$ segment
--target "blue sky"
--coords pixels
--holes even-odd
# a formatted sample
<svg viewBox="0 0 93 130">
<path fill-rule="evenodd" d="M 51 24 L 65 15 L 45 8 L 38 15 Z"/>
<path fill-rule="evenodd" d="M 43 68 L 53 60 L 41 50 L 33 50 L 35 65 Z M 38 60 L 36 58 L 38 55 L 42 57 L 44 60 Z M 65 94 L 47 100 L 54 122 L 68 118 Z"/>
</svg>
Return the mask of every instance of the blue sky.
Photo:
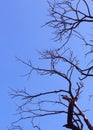
<svg viewBox="0 0 93 130">
<path fill-rule="evenodd" d="M 41 49 L 46 46 L 49 41 L 48 35 L 48 31 L 45 28 L 41 29 L 41 26 L 45 23 L 46 19 L 47 12 L 46 9 L 46 1 L 42 0 L 36 1 L 37 0 L 30 1 L 32 0 L 2 0 L 4 1 L 0 1 L 0 60 L 0 73 L 1 71 L 0 86 L 1 89 L 0 98 L 1 105 L 0 110 L 0 129 L 5 130 L 7 130 L 7 126 L 8 127 L 10 122 L 13 121 L 14 117 L 13 115 L 16 109 L 15 105 L 16 106 L 14 101 L 10 99 L 8 92 L 10 91 L 9 88 L 20 88 L 25 87 L 31 85 L 31 80 L 28 81 L 27 78 L 23 78 L 19 75 L 24 74 L 25 74 L 26 70 L 26 67 L 25 67 L 17 61 L 15 57 L 17 56 L 25 60 L 29 59 L 30 57 L 34 62 L 34 58 L 37 56 L 36 51 L 36 50 Z M 32 84 L 35 82 L 33 81 L 32 80 Z"/>
<path fill-rule="evenodd" d="M 38 86 L 43 86 L 45 83 L 45 85 L 50 87 L 53 86 L 60 86 L 61 84 L 61 80 L 56 78 L 56 83 L 51 82 L 52 80 L 48 76 L 47 78 L 43 77 L 37 76 L 37 74 L 33 74 L 29 80 L 27 80 L 27 77 L 22 77 L 21 75 L 25 74 L 29 69 L 25 66 L 17 61 L 15 57 L 17 57 L 16 56 L 25 60 L 31 59 L 34 64 L 38 64 L 38 59 L 35 57 L 38 57 L 37 50 L 41 50 L 52 47 L 54 46 L 53 41 L 49 40 L 52 38 L 51 31 L 52 30 L 47 27 L 40 28 L 47 21 L 48 7 L 46 0 L 4 0 L 0 1 L 0 73 L 1 71 L 0 86 L 1 90 L 0 97 L 1 106 L 0 107 L 0 129 L 3 130 L 7 130 L 7 129 L 10 124 L 15 118 L 14 114 L 16 109 L 16 105 L 15 100 L 11 100 L 11 99 L 8 92 L 11 90 L 8 88 L 20 88 L 27 87 L 27 88 L 31 87 L 31 89 L 34 93 L 34 89 L 36 92 L 36 88 L 39 90 L 43 89 L 48 90 L 48 88 L 41 88 Z M 59 127 L 59 130 L 60 130 L 59 124 L 57 124 L 56 127 Z M 48 128 L 50 124 L 47 124 L 47 128 Z M 43 63 L 39 62 L 41 66 L 42 64 Z M 42 81 L 44 81 L 44 84 L 43 83 Z M 92 90 L 93 89 L 89 90 L 92 91 Z M 50 121 L 52 121 L 51 118 Z M 63 120 L 65 119 L 60 119 Z"/>
<path fill-rule="evenodd" d="M 43 80 L 46 85 L 52 86 L 54 84 L 53 82 L 49 85 L 50 78 L 48 78 L 40 77 L 39 75 L 35 74 L 34 73 L 28 81 L 27 77 L 23 77 L 20 75 L 23 75 L 29 71 L 29 69 L 24 65 L 20 63 L 16 60 L 16 56 L 25 60 L 31 59 L 34 64 L 37 64 L 38 60 L 36 57 L 38 57 L 37 50 L 42 50 L 48 48 L 50 48 L 50 46 L 54 46 L 52 43 L 54 42 L 50 40 L 52 38 L 51 33 L 51 29 L 44 27 L 40 27 L 47 21 L 48 7 L 46 0 L 37 0 L 39 1 L 33 0 L 34 1 L 28 0 L 2 0 L 4 1 L 0 1 L 0 60 L 0 70 L 1 74 L 0 87 L 1 88 L 0 99 L 1 104 L 0 111 L 0 129 L 5 130 L 7 130 L 11 122 L 15 120 L 15 116 L 14 115 L 16 111 L 15 110 L 17 109 L 15 100 L 12 100 L 9 95 L 10 89 L 11 88 L 15 88 L 13 89 L 27 87 L 29 90 L 30 86 L 33 92 L 41 89 L 38 87 L 44 85 L 42 82 Z M 42 89 L 47 90 L 47 87 Z M 55 83 L 56 86 L 58 84 L 56 83 Z M 40 64 L 42 64 L 41 62 L 40 60 Z M 26 126 L 28 129 L 27 125 Z"/>
</svg>

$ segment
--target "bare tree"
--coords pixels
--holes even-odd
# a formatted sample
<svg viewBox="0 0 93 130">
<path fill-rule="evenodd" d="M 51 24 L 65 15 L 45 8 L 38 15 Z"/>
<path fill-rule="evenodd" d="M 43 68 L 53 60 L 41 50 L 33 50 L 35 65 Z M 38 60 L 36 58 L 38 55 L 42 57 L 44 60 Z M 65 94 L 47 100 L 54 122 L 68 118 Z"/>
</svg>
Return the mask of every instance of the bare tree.
<svg viewBox="0 0 93 130">
<path fill-rule="evenodd" d="M 87 110 L 82 110 L 79 105 L 79 101 L 82 100 L 80 96 L 83 92 L 85 89 L 85 87 L 90 88 L 90 84 L 86 84 L 86 81 L 90 80 L 91 82 L 93 75 L 93 67 L 92 63 L 93 59 L 92 58 L 93 46 L 91 37 L 92 35 L 92 31 L 87 33 L 87 28 L 92 29 L 93 15 L 92 8 L 93 4 L 92 0 L 86 1 L 88 0 L 55 0 L 51 2 L 49 1 L 48 0 L 49 8 L 50 20 L 45 24 L 53 28 L 54 30 L 55 37 L 55 41 L 61 41 L 61 46 L 55 49 L 45 50 L 43 52 L 39 52 L 41 56 L 41 59 L 47 60 L 50 64 L 47 68 L 40 67 L 36 67 L 32 64 L 30 60 L 27 62 L 21 59 L 17 58 L 18 60 L 29 67 L 30 69 L 29 73 L 26 74 L 29 76 L 33 73 L 31 72 L 35 71 L 37 72 L 41 75 L 48 75 L 52 76 L 53 75 L 58 76 L 62 79 L 62 83 L 64 80 L 66 84 L 66 88 L 63 83 L 62 86 L 59 90 L 58 86 L 55 90 L 44 91 L 39 93 L 33 94 L 29 92 L 25 89 L 21 90 L 12 90 L 11 96 L 14 98 L 16 97 L 22 100 L 22 105 L 21 103 L 18 107 L 18 113 L 20 117 L 19 117 L 17 121 L 13 122 L 13 124 L 15 124 L 20 121 L 30 119 L 33 127 L 39 130 L 41 130 L 40 126 L 34 122 L 36 118 L 46 117 L 52 115 L 52 116 L 65 114 L 66 116 L 67 121 L 65 120 L 66 124 L 64 124 L 61 128 L 63 127 L 74 130 L 81 130 L 85 129 L 85 125 L 89 130 L 93 130 L 93 126 L 89 119 L 85 116 Z M 54 104 L 56 108 L 47 108 L 48 103 L 49 104 Z M 10 129 L 22 129 L 21 127 L 12 125 L 14 126 Z M 84 36 L 86 31 L 88 36 Z M 82 48 L 77 48 L 79 43 L 79 46 Z M 60 107 L 60 111 L 59 108 L 57 110 L 58 105 Z M 76 50 L 78 50 L 78 53 L 76 54 Z M 88 98 L 87 93 L 86 94 L 86 98 Z M 83 49 L 85 51 L 80 51 Z M 82 55 L 82 59 L 80 58 Z"/>
</svg>

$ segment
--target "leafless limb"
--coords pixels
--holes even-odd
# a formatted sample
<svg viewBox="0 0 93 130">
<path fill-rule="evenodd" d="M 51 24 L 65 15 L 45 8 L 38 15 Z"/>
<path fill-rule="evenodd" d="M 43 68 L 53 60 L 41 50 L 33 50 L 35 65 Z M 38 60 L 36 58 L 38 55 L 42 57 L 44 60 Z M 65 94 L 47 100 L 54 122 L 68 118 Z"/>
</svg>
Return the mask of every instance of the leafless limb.
<svg viewBox="0 0 93 130">
<path fill-rule="evenodd" d="M 31 68 L 30 72 L 36 71 L 37 72 L 41 75 L 45 75 L 49 74 L 50 75 L 54 75 L 54 74 L 61 77 L 63 79 L 68 83 L 68 89 L 63 89 L 51 91 L 39 93 L 40 94 L 35 94 L 33 95 L 27 92 L 26 89 L 22 90 L 12 90 L 11 96 L 13 97 L 11 98 L 19 97 L 25 102 L 19 107 L 21 108 L 19 113 L 17 114 L 21 115 L 19 119 L 19 120 L 15 121 L 17 122 L 24 119 L 34 119 L 40 117 L 53 115 L 60 114 L 64 113 L 67 114 L 67 124 L 63 126 L 74 130 L 76 130 L 74 129 L 81 130 L 83 129 L 83 124 L 81 118 L 81 116 L 84 120 L 87 126 L 90 130 L 92 130 L 92 126 L 88 119 L 85 117 L 84 113 L 80 109 L 77 104 L 77 102 L 82 91 L 81 90 L 84 86 L 82 82 L 81 81 L 90 76 L 93 76 L 92 72 L 91 74 L 92 67 L 90 67 L 86 69 L 81 69 L 78 64 L 78 60 L 76 60 L 76 57 L 73 57 L 73 53 L 71 51 L 68 58 L 63 55 L 66 53 L 59 54 L 59 52 L 55 50 L 48 50 L 41 53 L 41 58 L 44 59 L 50 60 L 50 68 L 47 69 L 43 68 L 35 67 L 30 63 L 32 62 L 26 62 L 21 59 L 17 58 L 19 61 Z M 61 110 L 50 110 L 45 108 L 43 109 L 41 104 L 47 103 L 51 102 L 50 103 L 58 104 L 58 103 L 64 106 L 66 109 L 65 111 Z M 63 98 L 61 100 L 57 101 L 45 100 L 38 101 L 37 103 L 33 103 L 33 100 L 43 96 L 58 95 L 59 93 L 62 97 Z M 72 77 L 74 70 L 77 70 L 78 74 L 79 72 L 81 76 L 83 75 L 84 77 L 80 79 L 80 77 L 78 77 L 78 80 L 80 80 L 80 82 L 77 82 L 77 87 L 74 87 L 74 92 L 73 89 Z M 68 68 L 66 71 L 66 73 L 62 72 L 64 70 L 58 70 L 57 66 L 56 66 L 59 62 L 63 62 L 67 63 L 68 67 Z M 25 110 L 24 107 L 30 103 L 39 105 L 37 109 L 30 109 Z M 40 130 L 40 127 L 32 123 L 35 129 L 36 128 Z M 65 104 L 62 100 L 66 100 L 68 101 L 68 105 Z M 26 115 L 26 113 L 29 113 L 29 116 Z"/>
<path fill-rule="evenodd" d="M 41 130 L 41 129 L 38 124 L 37 126 L 34 122 L 34 118 L 33 117 L 31 122 L 33 126 L 33 128 L 38 128 L 36 129 Z"/>
<path fill-rule="evenodd" d="M 63 127 L 74 130 L 83 130 L 86 124 L 88 130 L 93 130 L 93 126 L 90 122 L 89 119 L 87 119 L 85 115 L 85 111 L 81 110 L 81 109 L 78 104 L 79 98 L 80 100 L 80 95 L 82 92 L 85 86 L 83 82 L 87 79 L 93 77 L 93 65 L 89 66 L 91 65 L 93 60 L 91 60 L 86 64 L 88 65 L 82 66 L 79 62 L 79 58 L 77 59 L 78 56 L 74 56 L 73 52 L 69 46 L 69 42 L 72 37 L 73 36 L 77 37 L 80 41 L 84 43 L 85 46 L 90 48 L 90 50 L 87 50 L 85 54 L 84 53 L 85 58 L 91 54 L 93 53 L 93 47 L 92 40 L 88 40 L 88 42 L 86 39 L 82 34 L 79 29 L 83 23 L 92 23 L 93 21 L 93 14 L 88 2 L 89 1 L 83 0 L 66 0 L 60 1 L 54 0 L 54 2 L 52 2 L 48 1 L 48 2 L 50 9 L 49 11 L 51 19 L 44 25 L 47 25 L 51 27 L 55 30 L 53 34 L 56 34 L 55 40 L 62 40 L 62 44 L 63 45 L 58 48 L 54 49 L 46 50 L 39 52 L 41 56 L 40 58 L 41 60 L 45 60 L 49 62 L 49 66 L 46 68 L 38 66 L 35 67 L 32 63 L 31 60 L 27 61 L 25 61 L 20 58 L 16 57 L 18 61 L 19 61 L 29 67 L 29 72 L 24 76 L 30 76 L 33 72 L 34 71 L 38 73 L 40 75 L 50 75 L 50 76 L 54 75 L 59 77 L 67 83 L 65 88 L 64 84 L 60 89 L 45 91 L 41 91 L 43 92 L 33 94 L 25 89 L 18 90 L 12 89 L 12 91 L 10 94 L 12 98 L 16 98 L 21 99 L 21 103 L 18 107 L 16 115 L 20 115 L 19 116 L 18 120 L 14 121 L 12 129 L 8 130 L 17 129 L 21 130 L 23 129 L 19 126 L 15 126 L 16 123 L 21 121 L 22 120 L 30 119 L 31 123 L 33 127 L 39 130 L 41 130 L 41 126 L 37 123 L 36 125 L 35 120 L 36 119 L 40 117 L 41 118 L 48 116 L 65 114 L 67 117 L 67 121 L 65 125 L 63 125 Z M 47 104 L 55 105 L 56 107 L 47 108 Z M 84 9 L 84 10 L 80 7 L 81 3 L 83 5 Z M 52 99 L 51 96 L 56 98 Z M 65 64 L 65 67 L 63 67 L 63 64 Z M 55 109 L 58 107 L 59 105 L 59 109 Z"/>
<path fill-rule="evenodd" d="M 54 34 L 56 35 L 54 39 L 57 40 L 61 40 L 61 44 L 62 42 L 63 44 L 61 48 L 65 46 L 63 45 L 67 45 L 66 44 L 70 39 L 73 33 L 74 34 L 78 34 L 75 32 L 78 32 L 78 29 L 82 23 L 92 23 L 93 21 L 93 19 L 92 10 L 91 10 L 89 5 L 87 1 L 85 0 L 76 0 L 70 1 L 72 0 L 66 0 L 59 2 L 55 0 L 56 1 L 52 2 L 48 1 L 49 7 L 50 7 L 49 11 L 50 17 L 50 21 L 46 22 L 45 26 L 46 25 L 47 25 L 53 28 L 54 30 Z M 80 7 L 81 3 L 85 9 L 85 11 L 81 8 Z"/>
</svg>

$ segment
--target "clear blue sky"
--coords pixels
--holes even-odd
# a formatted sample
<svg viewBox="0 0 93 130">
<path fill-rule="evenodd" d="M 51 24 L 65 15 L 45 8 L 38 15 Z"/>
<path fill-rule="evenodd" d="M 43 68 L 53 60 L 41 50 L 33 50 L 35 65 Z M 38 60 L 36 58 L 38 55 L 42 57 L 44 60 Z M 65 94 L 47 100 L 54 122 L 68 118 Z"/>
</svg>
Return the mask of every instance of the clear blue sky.
<svg viewBox="0 0 93 130">
<path fill-rule="evenodd" d="M 32 59 L 32 62 L 37 64 L 38 60 L 34 59 L 38 56 L 36 52 L 37 50 L 41 50 L 45 48 L 49 48 L 50 46 L 54 46 L 52 41 L 50 40 L 52 36 L 51 35 L 51 30 L 48 30 L 50 29 L 45 27 L 43 28 L 40 27 L 47 21 L 47 17 L 48 11 L 47 13 L 48 7 L 46 1 L 47 0 L 1 0 L 0 3 L 0 73 L 0 102 L 1 102 L 0 109 L 0 130 L 7 130 L 7 129 L 9 125 L 15 118 L 13 114 L 15 113 L 16 108 L 15 101 L 10 99 L 8 92 L 9 92 L 9 88 L 21 88 L 25 87 L 29 88 L 29 86 L 34 87 L 38 87 L 39 85 L 43 86 L 42 81 L 44 81 L 44 77 L 40 78 L 39 75 L 37 79 L 35 78 L 37 77 L 36 73 L 29 81 L 26 77 L 21 77 L 21 75 L 26 73 L 29 70 L 25 66 L 16 61 L 16 56 L 25 60 Z M 61 82 L 58 78 L 58 81 L 54 85 L 52 81 L 50 85 L 51 86 L 55 86 L 58 84 L 59 86 Z M 45 78 L 45 82 L 48 86 L 48 84 L 50 80 L 48 77 L 46 80 Z M 47 129 L 49 126 L 49 124 L 47 124 Z M 60 123 L 56 126 L 61 125 Z M 47 90 L 47 88 L 44 89 Z M 36 81 L 36 80 L 37 80 L 37 84 Z M 65 119 L 60 119 L 63 120 Z M 60 126 L 59 129 L 60 130 Z"/>
<path fill-rule="evenodd" d="M 8 127 L 10 122 L 14 120 L 14 118 L 13 114 L 14 114 L 16 109 L 15 104 L 10 98 L 8 92 L 9 92 L 9 88 L 19 88 L 26 87 L 32 84 L 31 83 L 30 79 L 28 82 L 27 78 L 23 78 L 19 75 L 27 73 L 26 72 L 26 66 L 24 69 L 24 66 L 18 62 L 16 61 L 15 56 L 17 56 L 25 60 L 29 59 L 31 57 L 34 62 L 34 58 L 37 56 L 35 51 L 41 49 L 46 46 L 49 41 L 49 37 L 45 35 L 48 35 L 48 32 L 45 28 L 41 29 L 41 26 L 45 23 L 46 19 L 47 12 L 46 1 L 42 0 L 1 0 L 0 3 L 0 73 L 0 91 L 1 89 L 0 96 L 0 103 L 1 101 L 0 110 L 0 129 L 3 130 L 7 130 L 7 126 Z"/>
<path fill-rule="evenodd" d="M 1 1 L 0 2 L 0 73 L 1 76 L 0 81 L 0 90 L 1 88 L 0 97 L 0 103 L 1 101 L 0 110 L 0 130 L 7 130 L 11 122 L 15 120 L 15 116 L 13 115 L 16 111 L 15 110 L 17 109 L 15 100 L 12 100 L 9 95 L 10 88 L 21 88 L 19 89 L 26 87 L 29 89 L 29 87 L 38 87 L 40 90 L 39 85 L 43 85 L 42 82 L 43 76 L 42 78 L 38 77 L 37 80 L 37 84 L 36 81 L 37 74 L 36 74 L 29 80 L 26 79 L 28 78 L 20 76 L 28 72 L 28 68 L 23 65 L 16 60 L 16 56 L 25 60 L 31 59 L 33 63 L 37 64 L 38 60 L 36 60 L 36 57 L 38 57 L 37 50 L 42 50 L 47 48 L 51 48 L 49 47 L 55 45 L 52 45 L 51 36 L 51 30 L 49 31 L 47 27 L 41 28 L 41 26 L 47 21 L 47 17 L 48 11 L 47 13 L 48 8 L 46 0 L 3 0 Z M 46 84 L 48 85 L 49 80 L 45 79 Z"/>
</svg>

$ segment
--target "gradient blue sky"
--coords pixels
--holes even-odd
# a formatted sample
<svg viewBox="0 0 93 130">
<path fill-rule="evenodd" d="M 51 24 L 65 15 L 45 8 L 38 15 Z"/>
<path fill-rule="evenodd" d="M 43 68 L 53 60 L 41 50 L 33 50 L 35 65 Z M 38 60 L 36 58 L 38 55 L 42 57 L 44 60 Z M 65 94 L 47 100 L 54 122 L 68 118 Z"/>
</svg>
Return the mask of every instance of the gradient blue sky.
<svg viewBox="0 0 93 130">
<path fill-rule="evenodd" d="M 35 52 L 38 50 L 42 50 L 45 48 L 50 48 L 50 46 L 54 46 L 53 41 L 50 40 L 52 36 L 51 35 L 51 29 L 45 27 L 43 28 L 40 27 L 47 21 L 47 17 L 48 11 L 47 13 L 48 8 L 46 0 L 1 0 L 0 3 L 0 73 L 1 76 L 0 81 L 0 89 L 1 87 L 0 100 L 1 103 L 0 108 L 0 130 L 7 130 L 7 129 L 10 124 L 15 118 L 13 114 L 14 114 L 16 109 L 16 105 L 15 101 L 10 99 L 8 91 L 9 93 L 9 88 L 20 88 L 27 87 L 29 90 L 29 86 L 31 86 L 33 91 L 35 89 L 32 87 L 37 87 L 38 90 L 39 88 L 38 87 L 43 85 L 41 81 L 44 81 L 46 85 L 52 86 L 56 86 L 56 85 L 60 86 L 61 80 L 56 78 L 57 82 L 54 84 L 52 81 L 49 85 L 50 80 L 50 78 L 37 77 L 37 74 L 33 74 L 33 77 L 29 80 L 25 77 L 20 76 L 25 73 L 28 72 L 28 68 L 20 63 L 16 60 L 16 56 L 25 60 L 31 59 L 33 63 L 38 63 L 38 59 L 37 61 L 36 58 L 39 55 Z M 58 129 L 60 130 L 59 124 L 58 123 L 54 129 Z M 49 126 L 50 121 L 47 125 L 47 130 Z M 47 87 L 43 89 L 47 90 Z M 60 120 L 64 120 L 64 118 L 62 119 L 58 119 Z"/>
</svg>

